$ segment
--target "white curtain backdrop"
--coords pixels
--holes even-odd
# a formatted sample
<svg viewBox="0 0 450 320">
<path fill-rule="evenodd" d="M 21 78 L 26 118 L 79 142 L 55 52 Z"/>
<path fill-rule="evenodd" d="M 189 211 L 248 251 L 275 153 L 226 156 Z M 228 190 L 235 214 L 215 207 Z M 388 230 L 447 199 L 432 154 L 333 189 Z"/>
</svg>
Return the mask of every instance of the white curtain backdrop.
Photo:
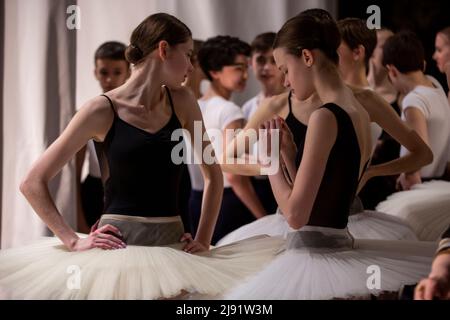
<svg viewBox="0 0 450 320">
<path fill-rule="evenodd" d="M 75 71 L 76 33 L 66 28 L 66 8 L 75 1 L 57 0 L 6 0 L 5 9 L 4 93 L 3 110 L 3 136 L 2 223 L 2 248 L 17 246 L 47 233 L 45 226 L 33 211 L 19 191 L 20 182 L 33 163 L 66 126 L 74 113 L 75 99 Z M 71 226 L 75 226 L 74 187 L 74 171 L 72 163 L 63 169 L 62 173 L 53 179 L 50 189 L 60 211 Z"/>
<path fill-rule="evenodd" d="M 3 85 L 3 161 L 1 231 L 2 248 L 18 246 L 48 232 L 19 191 L 19 183 L 33 163 L 65 127 L 78 106 L 101 91 L 93 75 L 94 64 L 93 57 L 96 48 L 105 41 L 118 40 L 128 44 L 131 32 L 146 16 L 158 12 L 166 12 L 177 16 L 191 28 L 194 38 L 203 40 L 216 35 L 233 35 L 249 42 L 259 33 L 278 30 L 287 19 L 308 8 L 317 7 L 326 9 L 335 15 L 338 1 L 332 0 L 120 0 L 5 0 L 5 35 Z M 60 211 L 72 227 L 75 227 L 75 187 L 73 163 L 69 163 L 51 184 L 51 190 Z M 79 4 L 81 16 L 81 29 L 71 31 L 66 27 L 67 7 L 72 4 Z M 239 104 L 257 93 L 257 86 L 252 76 L 246 91 L 233 98 Z"/>
<path fill-rule="evenodd" d="M 103 42 L 113 40 L 121 41 L 127 45 L 132 31 L 137 25 L 149 15 L 158 12 L 165 12 L 174 15 L 186 23 L 193 33 L 193 37 L 202 40 L 218 35 L 229 35 L 236 36 L 247 42 L 251 42 L 255 36 L 263 32 L 279 30 L 284 22 L 289 18 L 308 8 L 322 8 L 327 10 L 335 16 L 337 12 L 337 0 L 189 0 L 78 0 L 82 15 L 82 27 L 77 33 L 77 106 L 92 97 L 99 94 L 101 90 L 93 75 L 94 62 L 93 55 L 97 47 Z M 235 96 L 234 100 L 240 105 L 249 98 L 257 94 L 258 87 L 250 71 L 250 79 L 246 91 Z"/>
</svg>

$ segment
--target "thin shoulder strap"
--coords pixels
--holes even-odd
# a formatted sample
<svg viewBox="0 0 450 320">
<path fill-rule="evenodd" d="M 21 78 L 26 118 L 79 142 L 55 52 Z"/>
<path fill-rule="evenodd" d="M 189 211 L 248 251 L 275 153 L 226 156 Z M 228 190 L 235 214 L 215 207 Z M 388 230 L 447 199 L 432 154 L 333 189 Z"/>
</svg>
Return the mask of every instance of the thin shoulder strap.
<svg viewBox="0 0 450 320">
<path fill-rule="evenodd" d="M 292 100 L 291 102 L 292 95 L 292 91 L 289 91 L 288 99 L 289 113 L 292 113 Z"/>
<path fill-rule="evenodd" d="M 107 95 L 103 94 L 100 96 L 104 96 L 109 102 L 111 108 L 114 114 L 115 117 L 117 115 L 116 112 L 114 105 L 112 101 Z"/>
<path fill-rule="evenodd" d="M 169 88 L 166 86 L 164 86 L 165 89 L 167 93 L 169 100 L 170 105 L 173 113 L 175 114 L 173 102 Z"/>
</svg>

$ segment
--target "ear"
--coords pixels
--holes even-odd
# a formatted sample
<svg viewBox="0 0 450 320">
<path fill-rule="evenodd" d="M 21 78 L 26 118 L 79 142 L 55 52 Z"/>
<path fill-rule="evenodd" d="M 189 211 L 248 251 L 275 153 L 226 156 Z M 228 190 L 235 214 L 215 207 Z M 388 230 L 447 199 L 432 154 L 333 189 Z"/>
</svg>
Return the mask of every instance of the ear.
<svg viewBox="0 0 450 320">
<path fill-rule="evenodd" d="M 314 57 L 312 51 L 308 49 L 302 49 L 301 55 L 303 60 L 303 61 L 307 67 L 311 67 L 314 63 Z"/>
<path fill-rule="evenodd" d="M 362 45 L 358 45 L 358 47 L 352 50 L 353 60 L 356 61 L 363 60 L 366 52 L 365 49 L 366 48 Z"/>
<path fill-rule="evenodd" d="M 398 69 L 393 65 L 386 65 L 386 67 L 388 71 L 389 74 L 394 77 L 397 77 L 399 73 Z"/>
<path fill-rule="evenodd" d="M 163 61 L 167 59 L 169 46 L 168 42 L 164 40 L 163 40 L 159 42 L 158 47 L 158 54 L 159 56 Z"/>
<path fill-rule="evenodd" d="M 220 77 L 221 71 L 209 71 L 210 77 L 214 80 L 218 79 Z"/>
<path fill-rule="evenodd" d="M 93 72 L 95 79 L 99 80 L 98 69 L 96 66 L 93 71 Z"/>
</svg>

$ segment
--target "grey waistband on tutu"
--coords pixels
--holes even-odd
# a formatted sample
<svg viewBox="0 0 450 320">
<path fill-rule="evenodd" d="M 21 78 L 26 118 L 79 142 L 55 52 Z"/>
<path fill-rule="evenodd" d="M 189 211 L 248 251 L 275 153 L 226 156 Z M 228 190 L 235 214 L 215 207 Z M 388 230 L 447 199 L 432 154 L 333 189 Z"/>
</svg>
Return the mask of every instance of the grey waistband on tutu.
<svg viewBox="0 0 450 320">
<path fill-rule="evenodd" d="M 115 226 L 121 231 L 123 237 L 123 241 L 128 245 L 153 246 L 169 246 L 177 244 L 180 244 L 180 239 L 184 233 L 184 229 L 182 221 L 179 216 L 171 217 L 145 217 L 131 216 L 112 214 L 105 214 L 101 217 L 98 228 L 107 224 Z"/>
<path fill-rule="evenodd" d="M 287 234 L 286 246 L 286 250 L 300 249 L 304 248 L 337 249 L 350 249 L 354 248 L 354 240 L 347 229 L 338 229 L 310 226 L 305 226 L 298 230 Z"/>
</svg>

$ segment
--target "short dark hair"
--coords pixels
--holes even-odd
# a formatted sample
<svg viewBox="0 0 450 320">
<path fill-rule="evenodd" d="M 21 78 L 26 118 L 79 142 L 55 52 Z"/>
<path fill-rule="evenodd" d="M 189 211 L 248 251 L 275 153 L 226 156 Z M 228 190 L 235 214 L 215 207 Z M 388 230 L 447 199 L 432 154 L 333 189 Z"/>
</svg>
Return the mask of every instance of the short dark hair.
<svg viewBox="0 0 450 320">
<path fill-rule="evenodd" d="M 122 60 L 126 61 L 125 54 L 126 47 L 123 43 L 115 41 L 108 41 L 110 42 L 106 42 L 99 46 L 95 52 L 94 59 L 94 63 L 98 59 Z"/>
<path fill-rule="evenodd" d="M 249 44 L 236 37 L 226 36 L 216 36 L 205 41 L 200 49 L 198 53 L 198 60 L 201 68 L 210 81 L 212 78 L 209 71 L 219 71 L 225 66 L 231 65 L 234 63 L 236 56 L 241 54 L 250 57 L 251 48 Z"/>
<path fill-rule="evenodd" d="M 369 29 L 366 24 L 364 20 L 357 18 L 346 18 L 337 22 L 339 30 L 341 34 L 342 40 L 348 45 L 351 50 L 355 49 L 361 44 L 365 49 L 365 64 L 367 71 L 369 66 L 369 61 L 376 47 L 377 43 L 377 35 L 375 29 Z"/>
<path fill-rule="evenodd" d="M 421 71 L 423 70 L 424 66 L 425 55 L 423 46 L 416 34 L 410 31 L 402 31 L 387 39 L 384 45 L 383 52 L 383 66 L 391 65 L 395 66 L 401 73 L 406 73 L 420 70 Z"/>
<path fill-rule="evenodd" d="M 253 54 L 256 52 L 264 53 L 272 49 L 273 44 L 276 36 L 276 32 L 268 32 L 257 35 L 251 44 L 251 54 Z"/>
</svg>

